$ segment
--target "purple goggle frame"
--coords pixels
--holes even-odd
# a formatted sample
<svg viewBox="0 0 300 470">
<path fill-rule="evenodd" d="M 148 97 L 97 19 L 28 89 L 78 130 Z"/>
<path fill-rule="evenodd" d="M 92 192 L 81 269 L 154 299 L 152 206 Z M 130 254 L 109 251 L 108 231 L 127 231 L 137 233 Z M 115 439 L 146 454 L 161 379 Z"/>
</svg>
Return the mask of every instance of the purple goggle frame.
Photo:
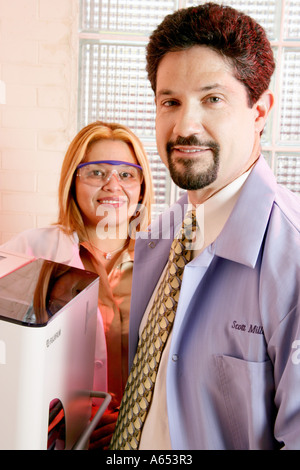
<svg viewBox="0 0 300 470">
<path fill-rule="evenodd" d="M 123 161 L 111 160 L 105 160 L 101 161 L 96 161 L 84 162 L 78 165 L 77 168 L 78 169 L 79 169 L 90 164 L 99 164 L 104 163 L 114 165 L 123 165 L 132 166 L 142 170 L 142 167 L 139 165 Z"/>
</svg>

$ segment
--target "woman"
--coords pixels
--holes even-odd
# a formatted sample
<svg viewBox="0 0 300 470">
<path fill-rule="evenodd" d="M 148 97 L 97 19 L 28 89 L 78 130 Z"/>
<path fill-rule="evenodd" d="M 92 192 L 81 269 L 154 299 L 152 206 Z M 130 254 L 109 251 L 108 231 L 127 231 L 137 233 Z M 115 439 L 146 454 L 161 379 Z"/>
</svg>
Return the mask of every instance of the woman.
<svg viewBox="0 0 300 470">
<path fill-rule="evenodd" d="M 13 239 L 1 246 L 1 250 L 7 250 L 91 270 L 99 275 L 99 308 L 95 359 L 94 390 L 108 391 L 113 397 L 111 409 L 118 408 L 128 375 L 127 354 L 130 299 L 134 250 L 135 232 L 146 228 L 150 222 L 153 191 L 149 163 L 141 142 L 127 127 L 117 124 L 109 124 L 98 121 L 83 128 L 72 141 L 66 153 L 62 166 L 59 188 L 59 214 L 57 223 L 49 227 L 29 230 L 18 235 Z M 103 337 L 103 327 L 106 341 Z M 106 381 L 106 366 L 108 372 Z"/>
</svg>

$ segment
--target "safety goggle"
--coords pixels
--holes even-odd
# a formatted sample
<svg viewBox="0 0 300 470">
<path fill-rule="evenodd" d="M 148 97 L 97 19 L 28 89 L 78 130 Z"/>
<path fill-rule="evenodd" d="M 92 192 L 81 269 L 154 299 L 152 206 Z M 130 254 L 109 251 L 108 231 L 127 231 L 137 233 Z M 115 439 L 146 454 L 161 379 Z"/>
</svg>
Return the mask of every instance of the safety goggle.
<svg viewBox="0 0 300 470">
<path fill-rule="evenodd" d="M 99 161 L 83 162 L 77 166 L 77 175 L 83 183 L 90 185 L 90 186 L 101 187 L 109 181 L 114 174 L 121 185 L 125 187 L 130 187 L 141 183 L 143 179 L 142 168 L 140 165 L 122 161 L 114 160 L 106 160 L 104 161 Z"/>
</svg>

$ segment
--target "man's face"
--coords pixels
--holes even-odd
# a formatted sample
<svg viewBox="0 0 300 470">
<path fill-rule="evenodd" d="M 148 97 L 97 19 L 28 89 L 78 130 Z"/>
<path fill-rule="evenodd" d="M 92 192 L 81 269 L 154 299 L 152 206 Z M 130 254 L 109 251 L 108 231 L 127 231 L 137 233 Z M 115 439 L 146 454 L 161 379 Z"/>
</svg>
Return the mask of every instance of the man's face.
<svg viewBox="0 0 300 470">
<path fill-rule="evenodd" d="M 204 199 L 229 183 L 249 168 L 255 159 L 252 154 L 254 143 L 258 141 L 260 132 L 263 128 L 266 118 L 261 119 L 258 103 L 249 108 L 247 92 L 243 84 L 234 77 L 231 65 L 212 49 L 204 46 L 195 46 L 187 50 L 169 53 L 164 56 L 159 65 L 157 75 L 156 102 L 157 109 L 156 122 L 157 145 L 160 156 L 170 171 L 171 177 L 178 186 L 191 191 L 194 199 Z"/>
</svg>

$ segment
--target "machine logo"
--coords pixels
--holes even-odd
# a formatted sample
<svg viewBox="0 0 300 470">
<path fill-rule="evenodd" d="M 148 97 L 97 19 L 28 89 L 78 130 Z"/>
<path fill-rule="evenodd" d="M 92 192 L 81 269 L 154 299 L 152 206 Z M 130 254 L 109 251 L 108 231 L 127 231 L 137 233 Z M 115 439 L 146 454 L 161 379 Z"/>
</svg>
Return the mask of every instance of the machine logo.
<svg viewBox="0 0 300 470">
<path fill-rule="evenodd" d="M 6 345 L 4 341 L 2 340 L 0 340 L 0 365 L 2 364 L 6 364 Z"/>
<path fill-rule="evenodd" d="M 48 348 L 60 337 L 61 333 L 61 329 L 59 329 L 53 336 L 46 340 L 46 347 Z"/>
</svg>

